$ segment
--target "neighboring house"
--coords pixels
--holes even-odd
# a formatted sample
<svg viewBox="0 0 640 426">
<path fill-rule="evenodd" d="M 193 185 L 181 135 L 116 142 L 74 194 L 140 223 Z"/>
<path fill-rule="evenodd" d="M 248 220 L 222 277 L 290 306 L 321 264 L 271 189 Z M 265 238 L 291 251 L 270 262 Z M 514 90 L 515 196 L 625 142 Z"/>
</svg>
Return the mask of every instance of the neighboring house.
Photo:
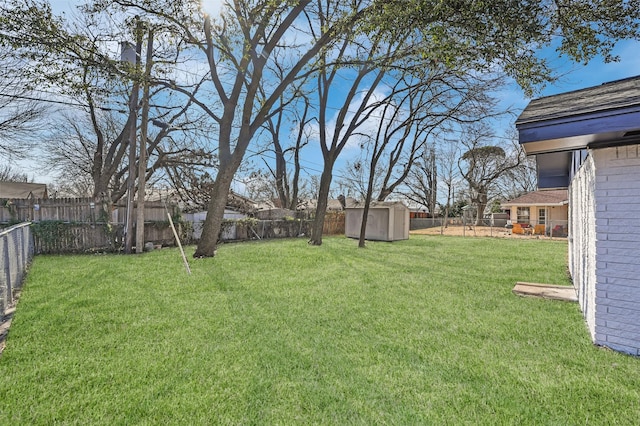
<svg viewBox="0 0 640 426">
<path fill-rule="evenodd" d="M 364 204 L 352 197 L 340 197 L 336 199 L 328 199 L 326 213 L 331 214 L 341 214 L 349 207 L 356 207 Z M 316 199 L 306 199 L 297 204 L 297 212 L 305 214 L 310 218 L 314 214 L 317 208 L 318 200 Z"/>
<path fill-rule="evenodd" d="M 262 220 L 281 220 L 286 218 L 290 218 L 292 219 L 296 217 L 296 212 L 291 210 L 279 208 L 275 208 L 259 209 L 255 212 L 255 218 Z"/>
<path fill-rule="evenodd" d="M 46 184 L 19 182 L 8 182 L 0 181 L 0 199 L 41 199 L 48 198 L 48 196 Z"/>
<path fill-rule="evenodd" d="M 233 218 L 229 216 L 235 215 L 232 213 L 227 214 L 228 211 L 237 213 L 243 215 L 244 217 L 251 216 L 255 213 L 256 209 L 256 202 L 253 200 L 236 193 L 234 191 L 230 191 L 228 195 L 227 202 L 225 210 L 225 218 Z"/>
<path fill-rule="evenodd" d="M 207 212 L 197 212 L 193 213 L 183 213 L 182 217 L 185 221 L 194 222 L 204 222 L 207 216 Z M 223 220 L 235 220 L 246 219 L 247 215 L 241 212 L 234 210 L 226 208 L 224 212 Z"/>
<path fill-rule="evenodd" d="M 526 224 L 527 226 L 544 225 L 545 231 L 547 235 L 562 236 L 566 236 L 567 232 L 568 216 L 568 191 L 565 189 L 548 189 L 530 192 L 517 198 L 502 203 L 501 207 L 509 213 L 509 217 L 512 223 Z"/>
<path fill-rule="evenodd" d="M 355 199 L 349 197 L 345 199 L 345 205 L 338 199 L 327 199 L 327 212 L 343 211 L 345 208 L 345 206 L 349 206 L 359 204 Z M 297 205 L 297 210 L 302 211 L 315 211 L 317 208 L 317 199 L 310 199 L 302 202 Z"/>
<path fill-rule="evenodd" d="M 431 218 L 431 214 L 427 212 L 423 209 L 411 209 L 410 212 L 410 219 L 420 219 Z"/>
<path fill-rule="evenodd" d="M 202 234 L 204 221 L 206 220 L 207 212 L 197 212 L 193 213 L 183 213 L 182 215 L 183 221 L 192 223 L 192 239 L 199 240 Z M 227 208 L 225 208 L 223 219 L 226 220 L 239 220 L 247 218 L 247 215 L 241 212 Z M 234 239 L 230 236 L 224 235 L 230 231 L 223 228 L 223 239 Z"/>
<path fill-rule="evenodd" d="M 520 141 L 526 153 L 537 157 L 539 188 L 569 187 L 569 268 L 583 314 L 594 342 L 625 353 L 640 355 L 640 76 L 585 89 L 534 100 L 529 103 L 516 122 Z"/>
<path fill-rule="evenodd" d="M 230 190 L 223 216 L 223 220 L 241 220 L 254 215 L 256 208 L 256 203 L 250 199 L 234 192 Z M 205 211 L 198 211 L 200 212 L 186 213 L 182 215 L 184 220 L 192 223 L 193 231 L 192 237 L 197 240 L 201 237 L 204 222 L 208 213 Z M 235 229 L 225 228 L 222 231 L 222 239 L 230 240 L 235 238 Z"/>
</svg>

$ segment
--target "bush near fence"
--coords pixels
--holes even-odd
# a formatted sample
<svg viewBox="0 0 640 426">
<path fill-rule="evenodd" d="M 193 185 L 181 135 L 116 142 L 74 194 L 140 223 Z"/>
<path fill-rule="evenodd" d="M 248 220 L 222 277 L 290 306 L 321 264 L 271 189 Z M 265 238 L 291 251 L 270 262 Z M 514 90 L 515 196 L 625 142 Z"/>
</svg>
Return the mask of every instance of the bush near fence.
<svg viewBox="0 0 640 426">
<path fill-rule="evenodd" d="M 313 218 L 287 218 L 276 220 L 262 220 L 251 218 L 224 221 L 220 232 L 219 241 L 223 242 L 242 241 L 257 239 L 292 238 L 303 236 L 310 236 Z M 344 235 L 345 217 L 344 212 L 329 212 L 325 217 L 323 232 L 324 235 Z M 195 221 L 193 222 L 183 222 L 184 227 L 191 228 L 191 238 L 187 238 L 187 242 L 194 243 L 199 240 L 202 232 L 203 221 Z"/>
<path fill-rule="evenodd" d="M 98 252 L 117 252 L 122 249 L 124 241 L 124 226 L 101 223 L 92 224 L 82 223 L 70 223 L 58 221 L 44 221 L 32 224 L 35 254 L 91 253 Z M 312 221 L 296 219 L 270 220 L 259 220 L 251 218 L 238 220 L 224 220 L 219 238 L 220 242 L 242 241 L 260 239 L 291 238 L 310 235 Z M 145 241 L 164 246 L 175 246 L 175 238 L 168 222 L 150 222 L 145 224 Z M 192 244 L 198 242 L 201 232 L 202 222 L 185 222 L 179 221 L 174 224 L 183 244 Z M 329 222 L 331 230 L 335 231 L 338 227 L 335 222 Z"/>
<path fill-rule="evenodd" d="M 124 203 L 111 204 L 104 198 L 64 198 L 0 200 L 0 224 L 11 224 L 21 222 L 33 222 L 35 253 L 39 254 L 50 253 L 76 253 L 102 251 L 119 251 L 123 243 L 126 207 Z M 146 201 L 145 206 L 145 241 L 166 245 L 175 243 L 167 218 L 167 208 L 174 218 L 179 218 L 179 212 L 175 204 L 165 207 L 165 203 L 160 201 Z M 136 207 L 134 203 L 133 216 L 136 217 Z M 135 236 L 135 223 L 132 231 Z"/>
<path fill-rule="evenodd" d="M 259 239 L 292 238 L 309 235 L 309 231 L 311 226 L 311 221 L 296 219 L 266 220 L 260 220 L 249 218 L 250 219 L 230 220 L 224 220 L 218 241 L 224 242 L 241 241 Z"/>
<path fill-rule="evenodd" d="M 124 247 L 124 225 L 97 222 L 93 224 L 56 221 L 43 221 L 32 224 L 35 252 L 37 254 L 89 253 L 98 252 L 118 252 Z M 175 245 L 175 240 L 168 221 L 164 222 L 145 222 L 144 241 L 162 245 Z M 132 231 L 135 236 L 135 224 Z"/>
</svg>

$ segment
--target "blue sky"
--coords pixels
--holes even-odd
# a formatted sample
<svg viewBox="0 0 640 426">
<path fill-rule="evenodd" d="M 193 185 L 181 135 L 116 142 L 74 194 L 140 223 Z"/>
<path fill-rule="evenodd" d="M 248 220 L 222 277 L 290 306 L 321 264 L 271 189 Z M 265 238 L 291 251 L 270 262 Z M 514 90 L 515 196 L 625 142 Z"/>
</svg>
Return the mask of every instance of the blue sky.
<svg viewBox="0 0 640 426">
<path fill-rule="evenodd" d="M 631 76 L 640 75 L 640 40 L 620 42 L 614 53 L 620 56 L 621 61 L 616 63 L 604 64 L 600 58 L 596 58 L 587 65 L 577 64 L 572 62 L 565 58 L 557 58 L 557 54 L 551 49 L 545 52 L 559 72 L 563 75 L 559 81 L 546 87 L 539 96 L 546 96 L 576 90 Z M 517 109 L 522 110 L 530 99 L 525 98 L 523 92 L 514 84 L 501 93 L 504 105 L 512 105 Z M 82 4 L 83 0 L 49 0 L 54 12 L 73 12 L 76 6 Z M 201 0 L 205 9 L 213 14 L 220 10 L 222 0 Z"/>
<path fill-rule="evenodd" d="M 605 64 L 601 58 L 596 58 L 586 65 L 576 64 L 565 58 L 558 58 L 556 54 L 551 48 L 544 52 L 560 75 L 559 81 L 548 85 L 535 97 L 552 95 L 598 85 L 607 82 L 633 76 L 640 75 L 640 41 L 625 41 L 618 44 L 614 53 L 620 56 L 620 62 Z M 497 94 L 503 107 L 511 107 L 517 116 L 530 100 L 524 96 L 523 91 L 513 82 Z M 80 0 L 50 0 L 51 4 L 55 13 L 65 12 L 69 18 L 69 13 L 73 14 L 74 7 L 84 2 Z M 53 177 L 41 174 L 27 162 L 20 165 L 29 176 L 33 176 L 36 181 L 50 182 Z M 496 133 L 503 136 L 506 131 L 513 128 L 514 117 L 508 117 L 496 123 Z M 220 0 L 203 0 L 205 8 L 214 13 L 219 10 Z M 306 159 L 313 169 L 321 169 L 321 158 L 317 158 L 316 155 Z"/>
<path fill-rule="evenodd" d="M 614 50 L 614 54 L 620 57 L 620 62 L 606 63 L 600 58 L 595 58 L 586 65 L 575 63 L 565 57 L 561 57 L 552 49 L 548 49 L 545 53 L 559 76 L 558 81 L 549 84 L 538 94 L 534 95 L 534 98 L 558 94 L 595 86 L 608 82 L 640 75 L 640 40 L 621 41 Z M 518 85 L 514 83 L 499 93 L 503 107 L 512 106 L 518 114 L 525 108 L 531 99 L 526 97 Z M 513 125 L 513 120 L 506 120 L 502 124 L 505 128 Z"/>
</svg>

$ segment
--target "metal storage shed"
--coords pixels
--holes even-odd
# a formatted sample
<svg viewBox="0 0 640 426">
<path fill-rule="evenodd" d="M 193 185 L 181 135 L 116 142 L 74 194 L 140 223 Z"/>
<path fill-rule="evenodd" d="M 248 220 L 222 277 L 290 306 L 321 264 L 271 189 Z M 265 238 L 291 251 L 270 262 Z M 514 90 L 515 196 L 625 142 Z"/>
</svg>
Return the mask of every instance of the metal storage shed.
<svg viewBox="0 0 640 426">
<path fill-rule="evenodd" d="M 390 241 L 403 240 L 409 239 L 409 208 L 400 202 L 379 202 L 370 204 L 365 235 L 366 240 Z M 364 207 L 347 207 L 345 217 L 345 236 L 352 238 L 359 238 Z"/>
</svg>

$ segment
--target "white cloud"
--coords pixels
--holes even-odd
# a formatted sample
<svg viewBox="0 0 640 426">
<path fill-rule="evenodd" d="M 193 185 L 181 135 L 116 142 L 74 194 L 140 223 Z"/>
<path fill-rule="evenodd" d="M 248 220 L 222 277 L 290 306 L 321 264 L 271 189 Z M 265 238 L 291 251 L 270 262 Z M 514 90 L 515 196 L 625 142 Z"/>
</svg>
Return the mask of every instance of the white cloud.
<svg viewBox="0 0 640 426">
<path fill-rule="evenodd" d="M 356 129 L 355 134 L 350 137 L 345 147 L 345 150 L 355 149 L 360 147 L 360 143 L 365 137 L 360 135 L 365 135 L 374 137 L 382 119 L 382 110 L 374 111 L 369 118 Z M 351 121 L 354 117 L 359 107 L 363 102 L 368 89 L 362 90 L 359 96 L 352 101 L 348 108 L 348 112 L 344 120 L 345 124 L 341 131 L 344 135 Z M 332 117 L 327 123 L 327 141 L 330 142 L 334 136 L 336 129 L 337 121 L 339 113 L 339 107 L 330 107 L 328 109 L 334 112 Z M 387 94 L 380 90 L 376 89 L 367 101 L 366 105 L 370 106 L 386 98 Z M 309 126 L 310 134 L 318 141 L 319 131 L 317 122 L 312 122 Z"/>
<path fill-rule="evenodd" d="M 201 0 L 201 5 L 202 11 L 212 17 L 216 17 L 219 16 L 224 6 L 226 6 L 228 2 L 221 0 Z"/>
</svg>

